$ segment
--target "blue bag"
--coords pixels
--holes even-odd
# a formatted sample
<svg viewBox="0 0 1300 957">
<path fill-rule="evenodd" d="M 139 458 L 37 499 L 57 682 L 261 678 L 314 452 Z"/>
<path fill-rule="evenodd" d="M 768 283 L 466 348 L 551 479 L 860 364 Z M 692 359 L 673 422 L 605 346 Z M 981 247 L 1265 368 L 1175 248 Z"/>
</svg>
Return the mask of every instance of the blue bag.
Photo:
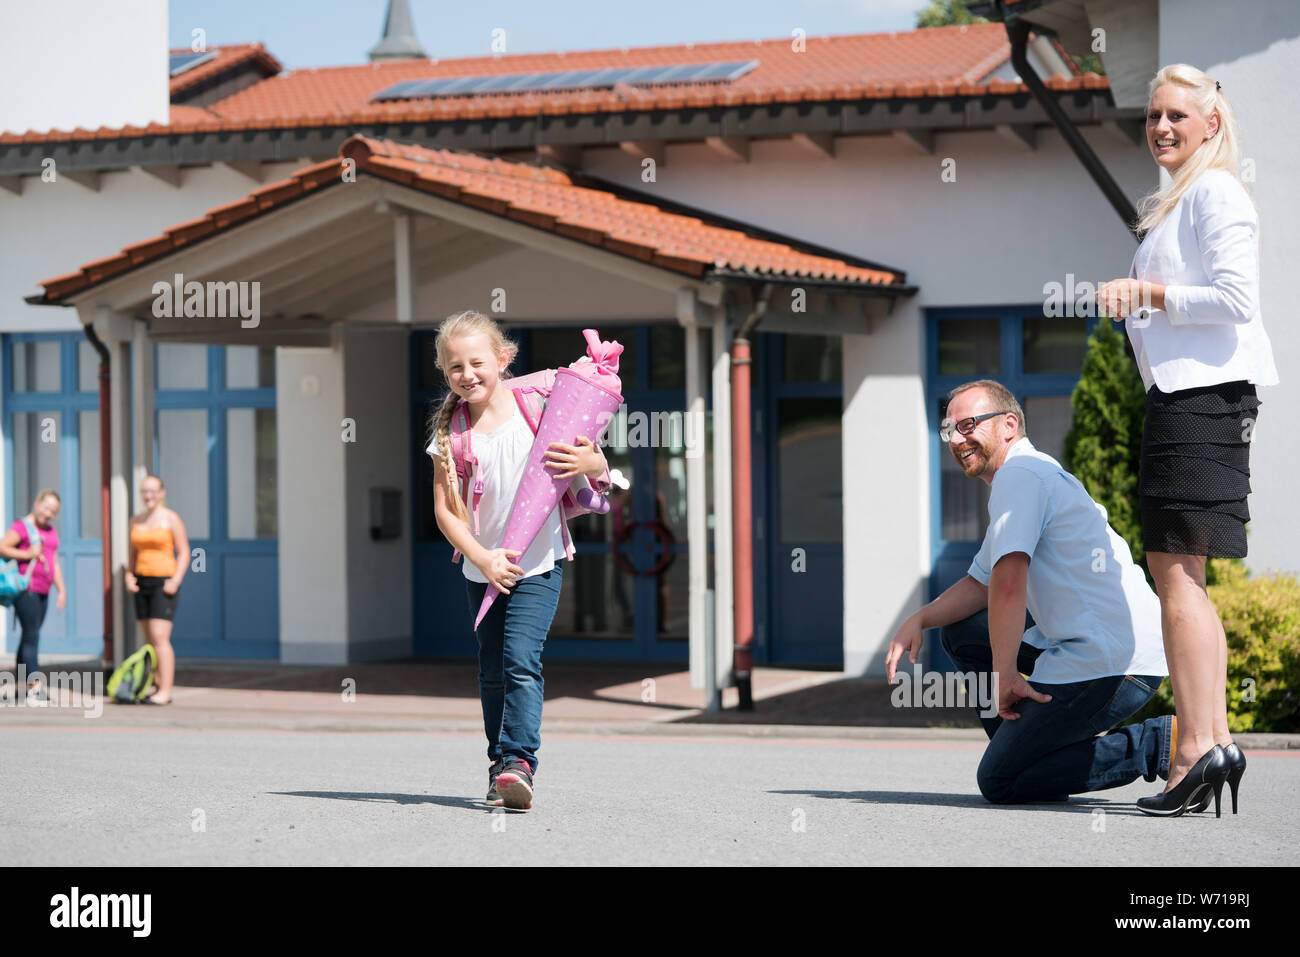
<svg viewBox="0 0 1300 957">
<path fill-rule="evenodd" d="M 17 567 L 19 561 L 11 559 L 0 563 L 0 606 L 12 606 L 15 600 L 29 588 L 32 575 L 37 561 L 45 561 L 43 551 L 41 555 L 29 562 L 26 573 L 20 574 Z M 32 522 L 26 521 L 29 538 L 29 545 L 33 542 L 42 540 Z"/>
</svg>

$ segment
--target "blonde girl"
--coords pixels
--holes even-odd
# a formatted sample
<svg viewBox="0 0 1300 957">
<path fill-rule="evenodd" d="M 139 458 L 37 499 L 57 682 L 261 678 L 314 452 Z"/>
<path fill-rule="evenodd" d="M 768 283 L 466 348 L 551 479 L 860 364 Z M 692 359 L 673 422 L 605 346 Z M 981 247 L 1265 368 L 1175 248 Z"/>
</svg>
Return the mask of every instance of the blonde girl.
<svg viewBox="0 0 1300 957">
<path fill-rule="evenodd" d="M 502 593 L 477 629 L 480 695 L 490 763 L 487 803 L 522 810 L 531 806 L 543 703 L 541 652 L 558 604 L 565 553 L 563 522 L 558 504 L 526 552 L 501 548 L 506 523 L 534 438 L 512 392 L 509 368 L 518 351 L 491 319 L 471 311 L 449 317 L 439 327 L 436 342 L 437 365 L 446 378 L 451 391 L 431 415 L 428 451 L 435 463 L 435 513 L 440 530 L 463 557 L 471 621 L 490 583 Z M 456 472 L 451 443 L 452 417 L 462 407 L 468 411 L 469 436 L 478 467 L 466 481 L 482 480 L 477 535 L 472 528 L 464 484 Z M 580 439 L 576 445 L 552 443 L 544 462 L 558 477 L 601 476 L 608 470 L 604 456 L 590 439 Z"/>
</svg>

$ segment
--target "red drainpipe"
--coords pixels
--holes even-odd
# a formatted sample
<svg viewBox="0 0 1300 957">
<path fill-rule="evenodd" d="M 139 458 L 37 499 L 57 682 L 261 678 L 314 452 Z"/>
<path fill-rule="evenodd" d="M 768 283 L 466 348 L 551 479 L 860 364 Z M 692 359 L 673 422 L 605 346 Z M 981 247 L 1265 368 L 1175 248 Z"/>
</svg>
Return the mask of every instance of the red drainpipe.
<svg viewBox="0 0 1300 957">
<path fill-rule="evenodd" d="M 103 588 L 103 642 L 102 659 L 110 668 L 115 665 L 112 604 L 110 476 L 111 472 L 111 442 L 110 357 L 107 348 L 95 333 L 92 325 L 82 326 L 86 337 L 99 355 L 100 362 L 98 376 L 99 388 L 100 465 L 101 492 L 100 496 Z"/>
<path fill-rule="evenodd" d="M 733 339 L 731 351 L 732 455 L 733 503 L 734 674 L 739 696 L 739 711 L 754 710 L 752 686 L 754 614 L 753 603 L 752 472 L 751 443 L 752 429 L 750 395 L 751 383 L 751 357 L 749 337 L 765 313 L 773 287 L 767 283 L 760 291 L 753 310 Z"/>
</svg>

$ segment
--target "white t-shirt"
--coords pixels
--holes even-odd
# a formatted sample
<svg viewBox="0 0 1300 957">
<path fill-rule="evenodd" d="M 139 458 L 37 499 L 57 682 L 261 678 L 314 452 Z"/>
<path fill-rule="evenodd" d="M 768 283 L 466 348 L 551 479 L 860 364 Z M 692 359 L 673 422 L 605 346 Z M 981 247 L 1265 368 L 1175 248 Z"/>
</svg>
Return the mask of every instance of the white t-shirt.
<svg viewBox="0 0 1300 957">
<path fill-rule="evenodd" d="M 1024 437 L 1013 444 L 993 479 L 988 507 L 990 523 L 981 548 L 969 568 L 968 575 L 987 586 L 994 566 L 1006 554 L 1022 552 L 1030 556 L 1026 601 L 1036 625 L 1024 633 L 1023 641 L 1042 650 L 1029 677 L 1042 683 L 1063 684 L 1121 675 L 1167 676 L 1158 599 L 1140 568 L 1134 563 L 1127 543 L 1109 526 L 1105 509 L 1091 498 L 1078 480 Z"/>
<path fill-rule="evenodd" d="M 472 432 L 470 442 L 484 487 L 479 507 L 479 533 L 475 538 L 484 548 L 493 549 L 501 547 L 506 527 L 535 437 L 516 405 L 512 402 L 512 417 L 489 433 Z M 558 503 L 547 518 L 533 542 L 515 563 L 524 568 L 524 578 L 550 571 L 559 558 L 565 555 L 560 508 Z M 461 562 L 465 578 L 485 584 L 486 579 L 473 563 L 464 557 Z M 435 444 L 432 440 L 425 452 L 435 454 Z"/>
</svg>

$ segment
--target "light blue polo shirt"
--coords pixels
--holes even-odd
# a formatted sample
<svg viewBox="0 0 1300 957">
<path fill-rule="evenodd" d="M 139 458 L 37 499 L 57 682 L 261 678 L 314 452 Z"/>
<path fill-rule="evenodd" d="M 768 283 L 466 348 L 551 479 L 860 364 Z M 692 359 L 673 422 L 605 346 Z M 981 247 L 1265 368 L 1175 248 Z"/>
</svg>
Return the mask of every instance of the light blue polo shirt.
<svg viewBox="0 0 1300 957">
<path fill-rule="evenodd" d="M 1159 600 L 1133 559 L 1127 543 L 1109 526 L 1105 509 L 1093 500 L 1078 480 L 1051 457 L 1037 450 L 1026 437 L 1014 442 L 991 483 L 988 531 L 967 573 L 985 586 L 999 558 L 1018 551 L 1029 555 L 1027 606 L 1036 624 L 1023 635 L 1023 641 L 1042 650 L 1031 676 L 1035 682 L 1061 684 L 1127 674 L 1157 676 L 1168 675 L 1162 642 Z"/>
</svg>

